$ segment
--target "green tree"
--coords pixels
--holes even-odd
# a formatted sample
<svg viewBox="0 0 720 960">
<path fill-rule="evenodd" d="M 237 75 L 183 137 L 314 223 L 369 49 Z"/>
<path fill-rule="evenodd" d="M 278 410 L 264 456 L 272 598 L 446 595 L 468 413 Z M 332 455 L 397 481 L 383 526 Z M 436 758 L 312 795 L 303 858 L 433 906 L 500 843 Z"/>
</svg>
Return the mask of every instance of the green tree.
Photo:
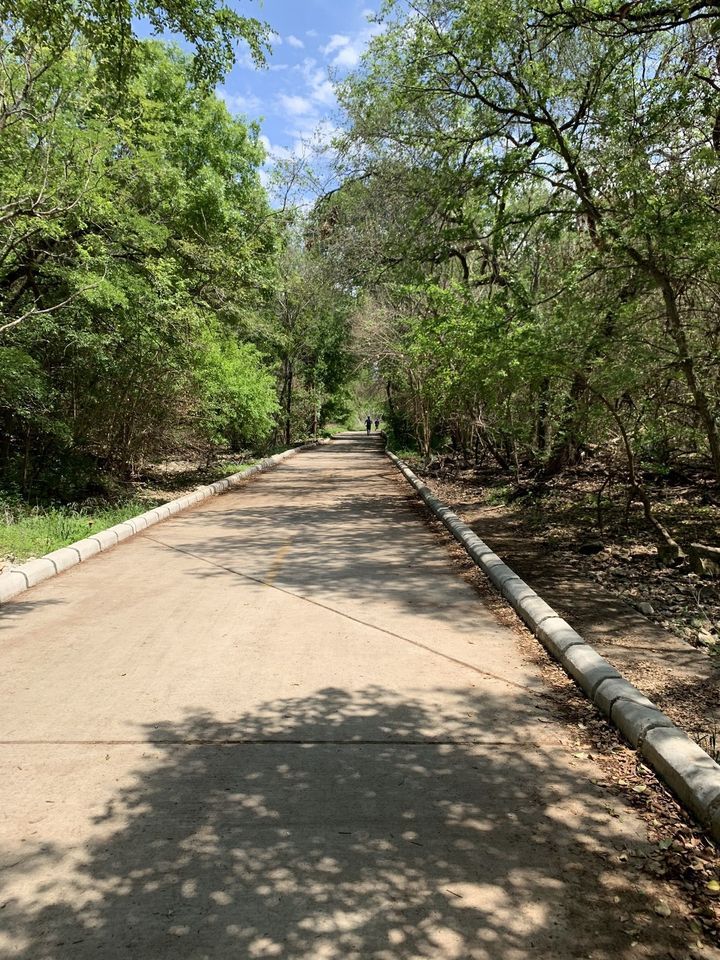
<svg viewBox="0 0 720 960">
<path fill-rule="evenodd" d="M 0 264 L 0 298 L 6 318 L 5 343 L 30 359 L 24 368 L 31 387 L 39 376 L 53 405 L 42 420 L 10 397 L 5 403 L 5 471 L 21 473 L 25 490 L 39 483 L 69 494 L 97 471 L 130 472 L 146 459 L 213 433 L 223 437 L 223 425 L 207 426 L 217 416 L 218 396 L 202 386 L 199 371 L 214 369 L 217 383 L 235 369 L 250 399 L 248 380 L 257 374 L 255 405 L 258 413 L 246 435 L 253 439 L 270 426 L 261 399 L 268 375 L 242 344 L 251 340 L 248 329 L 255 311 L 263 310 L 269 298 L 276 248 L 275 222 L 257 172 L 263 156 L 256 130 L 231 117 L 220 100 L 193 82 L 192 64 L 186 57 L 155 42 L 145 44 L 142 68 L 127 86 L 127 117 L 104 113 L 93 60 L 74 48 L 47 73 L 48 83 L 67 92 L 59 101 L 50 135 L 55 148 L 64 136 L 90 157 L 81 190 L 69 189 L 70 201 L 48 218 L 19 214 L 5 230 L 5 258 Z M 28 175 L 47 179 L 47 194 L 62 197 L 68 181 L 62 162 L 57 172 L 52 162 L 39 172 L 28 156 Z M 223 369 L 217 355 L 224 350 L 229 358 Z"/>
<path fill-rule="evenodd" d="M 341 187 L 317 207 L 316 228 L 326 257 L 346 283 L 358 285 L 378 304 L 390 348 L 383 359 L 397 408 L 403 408 L 424 451 L 449 439 L 456 448 L 483 447 L 500 463 L 554 472 L 576 461 L 585 450 L 627 436 L 636 465 L 662 443 L 664 457 L 696 451 L 720 478 L 720 375 L 718 370 L 720 265 L 716 220 L 720 208 L 718 14 L 716 3 L 690 6 L 644 2 L 629 5 L 483 0 L 418 0 L 411 5 L 389 2 L 382 8 L 386 31 L 375 39 L 359 68 L 339 88 L 347 122 L 339 142 Z"/>
<path fill-rule="evenodd" d="M 279 360 L 278 381 L 282 418 L 277 430 L 285 443 L 289 444 L 294 436 L 316 435 L 324 417 L 324 410 L 343 388 L 349 376 L 353 361 L 349 345 L 349 314 L 353 298 L 325 273 L 324 264 L 292 229 L 289 235 L 281 258 L 268 335 L 270 347 Z"/>
</svg>

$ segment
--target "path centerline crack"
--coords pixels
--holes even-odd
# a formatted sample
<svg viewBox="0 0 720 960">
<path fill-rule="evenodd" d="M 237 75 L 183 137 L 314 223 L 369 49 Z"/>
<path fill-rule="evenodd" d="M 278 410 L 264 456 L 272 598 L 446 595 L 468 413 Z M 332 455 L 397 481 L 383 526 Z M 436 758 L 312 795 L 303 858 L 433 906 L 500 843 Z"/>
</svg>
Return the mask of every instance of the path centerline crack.
<svg viewBox="0 0 720 960">
<path fill-rule="evenodd" d="M 470 670 L 482 676 L 499 681 L 513 687 L 535 695 L 539 694 L 538 690 L 496 674 L 484 670 L 459 658 L 447 654 L 419 641 L 404 636 L 354 616 L 322 602 L 279 586 L 265 579 L 251 575 L 188 550 L 164 542 L 155 537 L 145 534 L 145 538 L 168 549 L 188 556 L 224 571 L 278 591 L 286 595 L 305 602 L 396 639 Z"/>
</svg>

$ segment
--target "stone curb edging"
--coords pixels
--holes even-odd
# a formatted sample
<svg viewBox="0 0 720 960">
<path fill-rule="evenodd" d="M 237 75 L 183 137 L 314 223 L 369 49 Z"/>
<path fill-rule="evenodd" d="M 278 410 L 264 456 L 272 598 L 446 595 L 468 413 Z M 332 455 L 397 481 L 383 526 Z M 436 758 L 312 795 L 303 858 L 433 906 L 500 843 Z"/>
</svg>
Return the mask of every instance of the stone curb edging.
<svg viewBox="0 0 720 960">
<path fill-rule="evenodd" d="M 442 522 L 544 646 L 593 702 L 610 720 L 681 801 L 710 832 L 716 840 L 720 840 L 720 766 L 696 743 L 594 649 L 498 556 L 393 453 L 386 449 L 387 455 L 413 487 L 434 515 Z"/>
<path fill-rule="evenodd" d="M 271 469 L 287 458 L 322 441 L 300 445 L 267 458 L 243 471 L 237 473 L 208 485 L 204 485 L 181 497 L 170 501 L 144 513 L 26 563 L 11 567 L 0 575 L 0 605 L 5 604 L 30 588 L 94 556 L 111 548 L 147 528 L 211 497 L 224 493 L 254 475 Z"/>
</svg>

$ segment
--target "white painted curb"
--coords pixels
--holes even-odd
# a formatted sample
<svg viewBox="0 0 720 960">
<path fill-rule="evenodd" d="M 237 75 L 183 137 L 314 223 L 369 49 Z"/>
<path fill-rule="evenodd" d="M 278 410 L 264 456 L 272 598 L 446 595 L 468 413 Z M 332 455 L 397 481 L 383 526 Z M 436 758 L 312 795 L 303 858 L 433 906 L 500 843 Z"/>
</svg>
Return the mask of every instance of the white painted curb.
<svg viewBox="0 0 720 960">
<path fill-rule="evenodd" d="M 388 456 L 414 488 L 434 515 L 439 518 L 552 655 L 595 704 L 623 734 L 633 747 L 639 749 L 644 759 L 716 839 L 720 840 L 720 766 L 654 704 L 630 683 L 519 577 L 451 510 L 393 453 L 386 449 Z"/>
<path fill-rule="evenodd" d="M 30 588 L 100 553 L 110 549 L 122 541 L 163 520 L 211 497 L 224 493 L 254 475 L 271 469 L 287 458 L 322 441 L 316 441 L 301 445 L 267 458 L 243 471 L 202 487 L 151 510 L 34 560 L 10 568 L 0 575 L 0 605 L 5 604 Z"/>
</svg>

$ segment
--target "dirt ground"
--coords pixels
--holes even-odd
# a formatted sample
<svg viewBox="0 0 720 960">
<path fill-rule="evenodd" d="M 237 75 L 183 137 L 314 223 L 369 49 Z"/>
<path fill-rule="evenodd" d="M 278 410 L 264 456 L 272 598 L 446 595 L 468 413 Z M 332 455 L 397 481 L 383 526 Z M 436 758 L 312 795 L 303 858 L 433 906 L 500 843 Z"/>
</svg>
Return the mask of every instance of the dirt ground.
<svg viewBox="0 0 720 960">
<path fill-rule="evenodd" d="M 636 516 L 628 527 L 613 521 L 613 515 L 600 533 L 591 512 L 570 501 L 573 491 L 567 488 L 562 499 L 557 493 L 530 503 L 521 499 L 512 503 L 498 504 L 491 488 L 450 471 L 440 476 L 420 472 L 424 479 L 503 559 L 629 679 L 639 687 L 716 758 L 720 752 L 720 660 L 715 643 L 720 640 L 720 581 L 697 576 L 687 569 L 658 566 L 651 540 Z M 676 495 L 672 508 L 677 519 L 685 509 L 686 535 L 709 543 L 720 535 L 714 526 L 715 512 L 693 511 L 687 500 Z M 649 603 L 651 610 L 645 615 L 637 607 Z"/>
</svg>

